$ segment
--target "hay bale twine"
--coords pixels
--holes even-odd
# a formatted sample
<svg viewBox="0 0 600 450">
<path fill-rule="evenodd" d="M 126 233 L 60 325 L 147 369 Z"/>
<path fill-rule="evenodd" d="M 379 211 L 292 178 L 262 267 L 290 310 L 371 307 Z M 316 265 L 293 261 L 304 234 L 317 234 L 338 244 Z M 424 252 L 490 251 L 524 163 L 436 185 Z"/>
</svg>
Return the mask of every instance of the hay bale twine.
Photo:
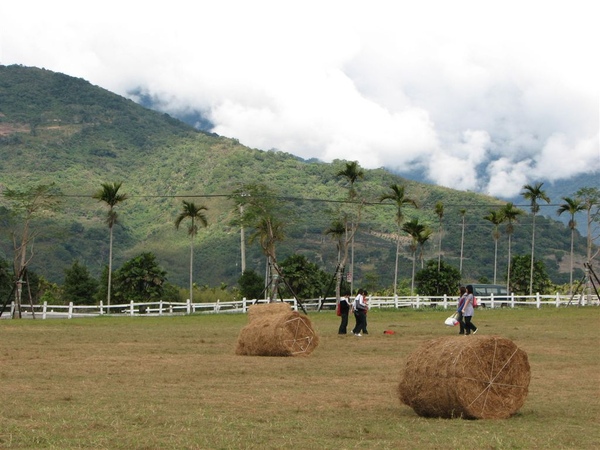
<svg viewBox="0 0 600 450">
<path fill-rule="evenodd" d="M 291 311 L 288 306 L 287 312 L 276 313 L 272 310 L 264 309 L 266 314 L 260 314 L 256 312 L 247 325 L 240 332 L 237 343 L 236 354 L 240 355 L 261 356 L 307 356 L 317 347 L 319 340 L 308 317 L 301 315 L 295 311 Z"/>
<path fill-rule="evenodd" d="M 530 378 L 530 369 L 527 354 L 508 339 L 495 336 L 455 336 L 435 339 L 426 342 L 408 357 L 398 389 L 400 401 L 409 406 L 420 416 L 449 418 L 458 417 L 470 419 L 491 419 L 508 418 L 519 410 L 526 400 Z"/>
</svg>

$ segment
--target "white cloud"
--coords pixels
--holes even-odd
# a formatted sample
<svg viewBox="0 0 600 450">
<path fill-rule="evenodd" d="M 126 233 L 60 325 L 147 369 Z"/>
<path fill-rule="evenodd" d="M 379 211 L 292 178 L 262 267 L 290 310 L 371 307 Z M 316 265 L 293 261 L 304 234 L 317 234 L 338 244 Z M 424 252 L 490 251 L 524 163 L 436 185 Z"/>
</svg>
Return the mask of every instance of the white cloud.
<svg viewBox="0 0 600 450">
<path fill-rule="evenodd" d="M 600 35 L 592 6 L 587 0 L 549 1 L 542 6 L 529 1 L 427 0 L 415 2 L 313 0 L 297 1 L 254 0 L 196 1 L 171 0 L 167 5 L 108 0 L 94 8 L 87 2 L 24 0 L 0 4 L 0 63 L 43 67 L 86 79 L 123 96 L 136 87 L 161 100 L 169 112 L 199 109 L 211 117 L 217 133 L 234 138 L 251 147 L 267 149 L 275 148 L 309 158 L 358 160 L 365 168 L 383 167 L 408 172 L 416 167 L 424 168 L 431 182 L 462 189 L 480 190 L 503 198 L 518 192 L 523 184 L 540 179 L 556 180 L 599 171 L 600 157 L 598 138 L 600 64 L 595 56 Z M 476 183 L 468 174 L 475 171 L 479 174 Z"/>
</svg>

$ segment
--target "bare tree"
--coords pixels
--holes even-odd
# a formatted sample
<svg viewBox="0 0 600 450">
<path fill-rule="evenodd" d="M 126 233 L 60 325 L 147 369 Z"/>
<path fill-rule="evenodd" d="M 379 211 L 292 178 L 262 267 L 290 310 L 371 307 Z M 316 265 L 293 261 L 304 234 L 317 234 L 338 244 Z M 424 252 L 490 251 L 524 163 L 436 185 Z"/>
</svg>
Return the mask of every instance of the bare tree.
<svg viewBox="0 0 600 450">
<path fill-rule="evenodd" d="M 39 185 L 21 190 L 6 188 L 2 194 L 8 202 L 12 213 L 22 221 L 21 229 L 13 233 L 14 255 L 13 265 L 15 288 L 15 308 L 13 312 L 13 318 L 21 318 L 22 292 L 23 285 L 26 281 L 25 276 L 28 265 L 34 255 L 34 243 L 35 237 L 38 233 L 32 229 L 32 222 L 37 217 L 55 210 L 60 202 L 59 197 L 60 193 L 52 183 L 48 185 Z"/>
</svg>

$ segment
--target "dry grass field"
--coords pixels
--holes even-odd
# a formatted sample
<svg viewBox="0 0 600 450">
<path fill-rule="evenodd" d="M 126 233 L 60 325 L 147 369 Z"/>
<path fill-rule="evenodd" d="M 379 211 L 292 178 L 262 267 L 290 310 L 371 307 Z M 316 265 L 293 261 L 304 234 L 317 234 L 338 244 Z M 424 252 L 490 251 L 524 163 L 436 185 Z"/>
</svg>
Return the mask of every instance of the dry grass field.
<svg viewBox="0 0 600 450">
<path fill-rule="evenodd" d="M 338 318 L 332 311 L 308 314 L 321 342 L 308 357 L 274 357 L 236 356 L 235 349 L 239 331 L 248 323 L 245 315 L 197 315 L 181 317 L 105 317 L 92 319 L 0 320 L 0 448 L 39 449 L 470 449 L 600 449 L 600 307 L 478 310 L 474 319 L 482 334 L 496 335 L 511 339 L 528 354 L 532 375 L 527 400 L 519 412 L 507 420 L 425 419 L 400 402 L 396 391 L 406 358 L 422 341 L 458 332 L 442 324 L 449 312 L 437 310 L 370 311 L 368 318 L 370 335 L 361 337 L 337 335 Z M 394 330 L 395 334 L 383 334 L 383 330 Z"/>
</svg>

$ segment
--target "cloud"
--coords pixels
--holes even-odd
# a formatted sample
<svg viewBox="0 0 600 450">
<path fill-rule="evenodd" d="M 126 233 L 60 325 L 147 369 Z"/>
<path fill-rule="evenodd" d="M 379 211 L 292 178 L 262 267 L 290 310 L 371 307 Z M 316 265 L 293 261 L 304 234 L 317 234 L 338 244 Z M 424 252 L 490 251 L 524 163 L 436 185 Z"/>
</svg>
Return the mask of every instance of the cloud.
<svg viewBox="0 0 600 450">
<path fill-rule="evenodd" d="M 95 8 L 84 2 L 23 0 L 0 5 L 0 63 L 43 67 L 85 79 L 124 96 L 138 91 L 159 100 L 165 111 L 174 114 L 200 110 L 215 126 L 213 131 L 255 148 L 282 150 L 306 158 L 357 160 L 365 168 L 386 167 L 406 175 L 419 168 L 433 183 L 510 198 L 524 184 L 542 179 L 555 180 L 600 172 L 600 153 L 598 140 L 600 63 L 594 57 L 600 35 L 590 3 L 584 0 L 538 4 L 513 0 L 482 2 L 473 0 L 406 2 L 313 1 L 225 0 L 218 2 L 172 0 L 167 6 L 108 0 Z"/>
</svg>

